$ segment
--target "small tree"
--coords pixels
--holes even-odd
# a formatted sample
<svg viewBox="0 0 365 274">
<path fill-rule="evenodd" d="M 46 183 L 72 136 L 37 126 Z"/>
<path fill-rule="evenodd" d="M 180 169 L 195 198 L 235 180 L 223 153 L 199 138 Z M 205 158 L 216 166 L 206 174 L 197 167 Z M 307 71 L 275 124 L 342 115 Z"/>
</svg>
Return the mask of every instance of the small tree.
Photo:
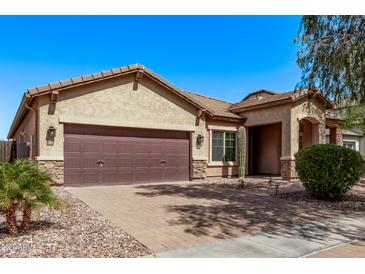
<svg viewBox="0 0 365 274">
<path fill-rule="evenodd" d="M 49 182 L 52 182 L 50 176 L 45 172 L 39 169 L 38 165 L 36 163 L 29 161 L 17 161 L 14 165 L 16 170 L 18 170 L 19 174 L 17 182 L 19 186 L 19 193 L 18 200 L 19 204 L 23 211 L 22 229 L 24 233 L 28 233 L 30 228 L 32 211 L 37 208 L 43 205 L 47 206 L 51 209 L 59 209 L 63 207 L 63 204 L 58 197 L 54 194 L 49 185 Z"/>
<path fill-rule="evenodd" d="M 14 163 L 4 163 L 0 165 L 0 207 L 4 210 L 9 234 L 13 235 L 17 235 L 16 210 L 20 208 L 23 212 L 22 228 L 25 234 L 29 231 L 31 220 L 32 210 L 43 205 L 45 205 L 51 208 L 59 209 L 64 206 L 63 202 L 54 194 L 49 185 L 51 180 L 49 175 L 39 169 L 37 164 L 31 161 L 19 160 Z"/>
<path fill-rule="evenodd" d="M 13 236 L 17 234 L 16 211 L 18 207 L 17 199 L 19 192 L 19 187 L 17 183 L 17 175 L 15 171 L 10 163 L 2 163 L 0 166 L 0 208 L 4 211 L 6 218 L 7 229 L 9 234 Z"/>
</svg>

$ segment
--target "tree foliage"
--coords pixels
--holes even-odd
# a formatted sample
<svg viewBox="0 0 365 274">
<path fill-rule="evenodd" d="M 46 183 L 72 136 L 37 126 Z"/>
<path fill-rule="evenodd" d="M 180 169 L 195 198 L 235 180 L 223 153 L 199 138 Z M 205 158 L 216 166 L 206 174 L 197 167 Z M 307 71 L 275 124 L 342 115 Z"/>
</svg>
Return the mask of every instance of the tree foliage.
<svg viewBox="0 0 365 274">
<path fill-rule="evenodd" d="M 361 129 L 365 134 L 365 103 L 361 104 L 357 104 L 348 106 L 344 109 L 342 114 L 345 118 L 341 125 L 343 129 Z"/>
<path fill-rule="evenodd" d="M 360 15 L 358 16 L 303 16 L 298 35 L 295 41 L 299 46 L 297 57 L 297 62 L 302 71 L 302 78 L 296 88 L 317 88 L 327 96 L 336 102 L 346 100 L 365 103 L 365 16 Z"/>
</svg>

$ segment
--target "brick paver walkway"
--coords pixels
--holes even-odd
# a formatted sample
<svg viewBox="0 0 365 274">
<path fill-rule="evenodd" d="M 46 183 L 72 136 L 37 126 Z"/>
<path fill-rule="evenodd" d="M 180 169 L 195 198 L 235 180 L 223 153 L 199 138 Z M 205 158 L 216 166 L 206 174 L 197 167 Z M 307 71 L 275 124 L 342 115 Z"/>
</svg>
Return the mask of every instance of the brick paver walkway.
<svg viewBox="0 0 365 274">
<path fill-rule="evenodd" d="M 315 253 L 305 257 L 312 258 L 365 258 L 365 241 L 353 241 L 355 242 L 347 243 Z"/>
<path fill-rule="evenodd" d="M 92 207 L 139 241 L 155 252 L 192 247 L 222 239 L 232 239 L 246 233 L 254 234 L 260 232 L 276 231 L 280 228 L 292 227 L 298 225 L 298 231 L 288 229 L 280 234 L 285 233 L 287 238 L 306 237 L 321 240 L 325 237 L 323 230 L 316 221 L 334 217 L 342 212 L 321 208 L 315 205 L 305 205 L 287 200 L 275 198 L 270 195 L 272 191 L 264 181 L 262 185 L 247 188 L 243 190 L 237 188 L 237 181 L 224 183 L 193 182 L 185 182 L 166 184 L 129 185 L 123 186 L 67 188 L 74 195 Z M 300 229 L 300 223 L 309 225 L 310 229 Z M 335 233 L 349 233 L 340 227 Z M 356 236 L 356 230 L 352 233 Z"/>
</svg>

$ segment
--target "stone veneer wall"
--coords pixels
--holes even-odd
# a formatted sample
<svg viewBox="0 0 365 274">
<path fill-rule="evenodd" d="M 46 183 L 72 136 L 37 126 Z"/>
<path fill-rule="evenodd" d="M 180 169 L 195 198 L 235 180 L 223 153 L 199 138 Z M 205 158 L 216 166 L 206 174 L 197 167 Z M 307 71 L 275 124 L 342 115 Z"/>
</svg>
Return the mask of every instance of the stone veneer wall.
<svg viewBox="0 0 365 274">
<path fill-rule="evenodd" d="M 295 168 L 295 160 L 293 159 L 287 159 L 285 160 L 281 160 L 281 177 L 285 180 L 289 180 L 293 178 L 296 178 L 297 176 Z"/>
<path fill-rule="evenodd" d="M 343 139 L 342 130 L 339 128 L 337 128 L 336 131 L 336 144 L 340 146 L 344 145 L 343 144 Z"/>
<path fill-rule="evenodd" d="M 37 161 L 40 167 L 41 168 L 50 174 L 52 179 L 53 179 L 53 183 L 57 184 L 58 185 L 62 185 L 64 182 L 64 162 L 61 160 L 39 160 L 41 161 Z"/>
<path fill-rule="evenodd" d="M 207 161 L 205 160 L 193 160 L 192 163 L 192 179 L 202 179 L 207 177 Z"/>
</svg>

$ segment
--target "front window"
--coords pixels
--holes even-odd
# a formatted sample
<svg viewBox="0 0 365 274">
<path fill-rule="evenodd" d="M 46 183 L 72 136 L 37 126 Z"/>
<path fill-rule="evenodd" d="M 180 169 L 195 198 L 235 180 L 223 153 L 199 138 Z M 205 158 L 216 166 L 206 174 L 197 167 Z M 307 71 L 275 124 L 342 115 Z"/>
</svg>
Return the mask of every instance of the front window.
<svg viewBox="0 0 365 274">
<path fill-rule="evenodd" d="M 214 162 L 231 161 L 235 161 L 236 159 L 236 134 L 235 132 L 213 131 L 212 134 L 212 161 Z"/>
<path fill-rule="evenodd" d="M 353 150 L 355 150 L 355 142 L 350 142 L 344 141 L 343 144 L 344 147 L 349 148 Z"/>
</svg>

